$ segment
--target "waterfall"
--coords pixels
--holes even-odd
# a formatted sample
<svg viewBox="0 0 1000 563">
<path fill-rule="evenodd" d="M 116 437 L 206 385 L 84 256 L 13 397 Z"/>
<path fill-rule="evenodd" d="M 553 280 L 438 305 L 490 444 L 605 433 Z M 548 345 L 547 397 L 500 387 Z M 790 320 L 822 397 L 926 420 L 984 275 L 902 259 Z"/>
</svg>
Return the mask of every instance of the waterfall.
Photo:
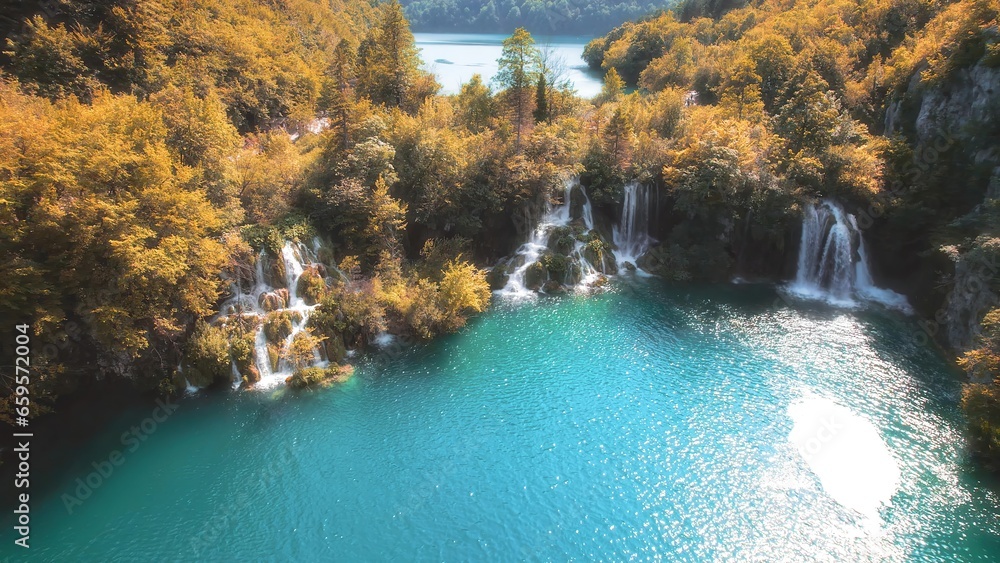
<svg viewBox="0 0 1000 563">
<path fill-rule="evenodd" d="M 649 234 L 652 189 L 633 180 L 624 187 L 624 198 L 621 219 L 615 226 L 613 232 L 613 240 L 617 249 L 615 253 L 619 263 L 627 261 L 634 264 L 639 257 L 646 252 L 653 240 Z"/>
<path fill-rule="evenodd" d="M 583 197 L 581 215 L 585 228 L 583 234 L 589 234 L 594 225 L 593 212 L 590 199 L 576 177 L 564 182 L 564 193 L 562 203 L 555 205 L 549 203 L 543 215 L 536 226 L 532 229 L 530 238 L 516 251 L 516 258 L 520 263 L 510 274 L 505 287 L 497 291 L 498 295 L 517 297 L 528 297 L 536 294 L 528 287 L 524 279 L 530 267 L 541 259 L 548 248 L 549 237 L 554 229 L 570 226 L 572 220 L 571 197 L 574 189 L 580 189 Z M 567 256 L 579 266 L 582 273 L 581 286 L 590 285 L 603 273 L 586 259 L 583 252 L 586 243 L 576 240 L 573 248 Z"/>
<path fill-rule="evenodd" d="M 318 239 L 313 239 L 311 248 L 303 244 L 286 241 L 275 259 L 280 260 L 284 274 L 284 279 L 276 282 L 279 286 L 284 282 L 285 288 L 276 288 L 268 283 L 265 267 L 272 259 L 265 251 L 261 251 L 256 260 L 251 288 L 245 293 L 239 283 L 234 284 L 235 295 L 224 304 L 218 319 L 224 319 L 230 316 L 250 316 L 259 319 L 254 341 L 254 362 L 260 377 L 255 387 L 266 388 L 277 386 L 294 373 L 294 367 L 285 359 L 279 360 L 277 369 L 272 369 L 268 346 L 278 344 L 281 349 L 287 349 L 298 334 L 306 328 L 310 315 L 316 306 L 307 304 L 298 293 L 298 283 L 307 268 L 318 263 L 316 256 L 320 246 Z M 290 334 L 280 343 L 268 342 L 264 329 L 264 322 L 268 313 L 294 313 Z M 241 384 L 242 376 L 234 362 L 231 368 L 234 388 Z M 325 365 L 319 350 L 314 349 L 312 365 Z"/>
<path fill-rule="evenodd" d="M 871 277 L 864 241 L 854 216 L 846 212 L 836 201 L 823 200 L 816 204 L 809 204 L 804 209 L 796 278 L 788 289 L 794 294 L 803 298 L 821 300 L 838 306 L 856 306 L 858 301 L 873 301 L 892 308 L 909 311 L 909 306 L 904 296 L 887 289 L 876 287 Z"/>
</svg>

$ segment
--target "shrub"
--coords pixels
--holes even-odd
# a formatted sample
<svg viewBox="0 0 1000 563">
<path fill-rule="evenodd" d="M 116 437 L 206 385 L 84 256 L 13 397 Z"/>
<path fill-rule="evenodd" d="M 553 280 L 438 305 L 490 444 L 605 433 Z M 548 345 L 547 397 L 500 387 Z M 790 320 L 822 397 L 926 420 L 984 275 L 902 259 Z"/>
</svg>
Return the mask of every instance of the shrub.
<svg viewBox="0 0 1000 563">
<path fill-rule="evenodd" d="M 231 374 L 231 362 L 229 348 L 228 331 L 222 327 L 209 325 L 203 321 L 199 321 L 186 346 L 183 364 L 185 376 L 190 383 L 199 387 L 206 387 L 218 380 L 226 379 Z"/>
<path fill-rule="evenodd" d="M 286 379 L 286 384 L 292 388 L 299 389 L 324 385 L 330 385 L 336 383 L 343 383 L 347 381 L 352 377 L 354 370 L 352 366 L 331 365 L 326 367 L 309 367 L 298 370 L 290 377 Z"/>
</svg>

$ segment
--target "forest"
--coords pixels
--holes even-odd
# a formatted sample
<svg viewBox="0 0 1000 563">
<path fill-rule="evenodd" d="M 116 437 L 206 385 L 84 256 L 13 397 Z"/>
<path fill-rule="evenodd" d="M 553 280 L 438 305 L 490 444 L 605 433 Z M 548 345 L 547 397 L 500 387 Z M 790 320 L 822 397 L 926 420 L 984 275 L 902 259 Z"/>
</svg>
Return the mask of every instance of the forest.
<svg viewBox="0 0 1000 563">
<path fill-rule="evenodd" d="M 943 133 L 920 119 L 921 101 L 973 71 L 985 74 L 1000 66 L 997 0 L 683 2 L 675 11 L 656 12 L 657 5 L 491 2 L 477 11 L 450 1 L 58 0 L 25 8 L 7 21 L 0 82 L 0 317 L 31 323 L 37 341 L 47 344 L 35 368 L 33 400 L 50 409 L 92 378 L 121 378 L 146 389 L 177 394 L 192 375 L 203 385 L 229 378 L 231 364 L 252 388 L 256 369 L 249 359 L 256 324 L 287 338 L 290 321 L 280 310 L 263 319 L 210 322 L 239 279 L 262 254 L 278 255 L 284 240 L 329 241 L 328 274 L 309 277 L 299 291 L 317 308 L 306 329 L 276 353 L 298 366 L 305 351 L 326 342 L 332 373 L 297 369 L 296 382 L 341 377 L 342 348 L 366 343 L 384 331 L 425 339 L 457 329 L 488 306 L 503 270 L 488 271 L 525 240 L 524 224 L 516 219 L 558 197 L 568 176 L 580 175 L 601 224 L 616 216 L 627 182 L 639 180 L 663 195 L 652 234 L 660 241 L 637 265 L 670 281 L 728 281 L 733 275 L 777 280 L 787 276 L 803 200 L 830 195 L 870 213 L 869 237 L 884 271 L 875 273 L 911 297 L 916 311 L 940 327 L 954 297 L 946 280 L 976 264 L 996 265 L 999 254 L 997 121 L 957 118 L 960 127 Z M 491 82 L 477 76 L 453 96 L 440 96 L 434 77 L 422 70 L 409 23 L 434 30 L 474 29 L 509 32 L 512 26 L 572 34 L 639 17 L 615 27 L 587 47 L 585 61 L 605 74 L 604 91 L 591 101 L 577 96 L 544 61 L 529 31 L 518 27 L 505 42 L 500 74 Z M 1000 308 L 974 307 L 966 318 L 981 328 L 953 337 L 942 329 L 929 332 L 971 375 L 962 399 L 973 442 L 987 462 L 1000 467 Z M 596 255 L 611 244 L 606 232 L 585 241 Z M 993 267 L 981 287 L 983 294 L 1000 291 Z M 550 280 L 564 265 L 554 258 L 542 266 Z M 9 423 L 14 393 L 4 393 L 2 414 Z M 551 24 L 551 13 L 566 14 L 566 23 Z"/>
<path fill-rule="evenodd" d="M 408 0 L 403 3 L 406 15 L 415 31 L 509 33 L 517 27 L 523 27 L 535 34 L 546 35 L 575 34 L 602 34 L 607 32 L 618 22 L 637 19 L 671 7 L 675 2 L 660 0 L 645 2 L 634 1 L 618 2 L 611 0 L 588 1 L 574 0 L 529 0 L 525 1 L 505 0 L 492 0 L 481 2 L 446 0 Z"/>
</svg>

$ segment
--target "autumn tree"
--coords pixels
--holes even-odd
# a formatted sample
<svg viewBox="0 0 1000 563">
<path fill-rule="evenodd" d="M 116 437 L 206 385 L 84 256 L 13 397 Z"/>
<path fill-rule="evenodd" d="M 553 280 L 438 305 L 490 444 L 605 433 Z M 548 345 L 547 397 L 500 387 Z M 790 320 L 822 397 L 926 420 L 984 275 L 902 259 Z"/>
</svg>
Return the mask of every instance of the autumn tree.
<svg viewBox="0 0 1000 563">
<path fill-rule="evenodd" d="M 406 227 L 406 216 L 407 206 L 391 196 L 388 184 L 380 176 L 371 192 L 370 215 L 366 227 L 365 234 L 369 242 L 369 256 L 376 257 L 383 253 L 387 253 L 396 260 L 401 256 L 400 235 Z"/>
<path fill-rule="evenodd" d="M 501 56 L 498 60 L 499 70 L 493 81 L 505 89 L 504 93 L 508 109 L 512 114 L 512 119 L 516 133 L 516 146 L 520 148 L 523 128 L 531 105 L 531 87 L 535 82 L 539 70 L 540 54 L 530 33 L 523 28 L 518 28 L 511 36 L 504 40 Z"/>
<path fill-rule="evenodd" d="M 601 104 L 615 102 L 622 98 L 625 88 L 625 84 L 616 69 L 612 67 L 606 74 L 604 80 L 601 93 L 595 98 L 595 102 L 600 105 Z"/>
<path fill-rule="evenodd" d="M 756 65 L 748 57 L 740 57 L 735 64 L 730 75 L 723 85 L 719 96 L 720 106 L 730 109 L 738 119 L 750 118 L 754 116 L 759 116 L 763 111 L 763 103 L 761 99 L 761 79 L 756 70 Z"/>
<path fill-rule="evenodd" d="M 496 102 L 488 86 L 484 84 L 479 74 L 474 74 L 468 83 L 463 84 L 459 93 L 456 97 L 458 115 L 462 124 L 473 133 L 477 133 L 487 129 L 490 125 L 490 121 L 496 116 Z"/>
</svg>

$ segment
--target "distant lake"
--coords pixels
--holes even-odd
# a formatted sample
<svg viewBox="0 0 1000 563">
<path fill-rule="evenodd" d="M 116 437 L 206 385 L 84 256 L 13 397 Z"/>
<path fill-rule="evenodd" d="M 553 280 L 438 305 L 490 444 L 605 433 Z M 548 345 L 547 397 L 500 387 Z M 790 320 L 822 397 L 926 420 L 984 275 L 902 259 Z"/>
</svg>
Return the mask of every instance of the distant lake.
<svg viewBox="0 0 1000 563">
<path fill-rule="evenodd" d="M 423 60 L 425 69 L 435 74 L 442 87 L 441 94 L 457 94 L 462 84 L 468 82 L 474 74 L 480 74 L 487 83 L 498 71 L 497 59 L 501 56 L 502 43 L 508 36 L 500 34 L 460 34 L 416 33 L 415 38 Z M 602 74 L 590 69 L 582 59 L 583 50 L 591 38 L 575 36 L 554 36 L 550 37 L 536 37 L 536 44 L 540 49 L 548 51 L 555 59 L 560 61 L 564 70 L 564 77 L 572 82 L 579 96 L 589 98 L 598 94 L 602 86 Z"/>
</svg>

